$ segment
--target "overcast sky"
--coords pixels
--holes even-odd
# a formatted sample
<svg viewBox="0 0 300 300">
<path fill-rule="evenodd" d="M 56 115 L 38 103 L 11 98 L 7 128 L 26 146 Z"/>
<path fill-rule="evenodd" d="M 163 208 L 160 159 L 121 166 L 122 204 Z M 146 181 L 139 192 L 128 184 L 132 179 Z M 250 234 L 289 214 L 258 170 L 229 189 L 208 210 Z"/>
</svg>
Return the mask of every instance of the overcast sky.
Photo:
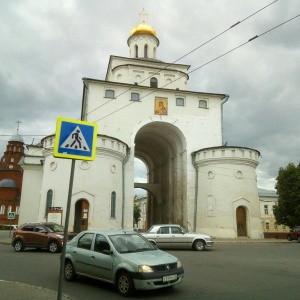
<svg viewBox="0 0 300 300">
<path fill-rule="evenodd" d="M 19 132 L 23 137 L 26 144 L 36 143 L 43 137 L 54 133 L 57 116 L 80 119 L 82 92 L 82 77 L 104 80 L 110 55 L 129 57 L 127 42 L 131 29 L 141 21 L 139 14 L 144 8 L 148 15 L 147 23 L 153 26 L 160 41 L 156 58 L 171 63 L 182 57 L 178 63 L 191 65 L 190 79 L 188 89 L 194 91 L 227 94 L 231 96 L 224 106 L 223 121 L 223 140 L 230 146 L 243 146 L 261 151 L 260 163 L 257 169 L 258 187 L 273 190 L 278 170 L 291 162 L 299 164 L 300 142 L 300 18 L 300 0 L 294 0 L 268 0 L 125 0 L 102 1 L 98 0 L 42 0 L 1 0 L 0 5 L 0 131 L 0 157 L 2 157 L 10 135 L 16 133 L 17 121 L 21 121 Z M 280 23 L 296 18 L 276 28 Z M 217 58 L 235 48 L 237 49 L 219 58 Z M 257 35 L 256 40 L 246 43 Z M 198 47 L 199 48 L 186 56 L 185 55 Z M 240 21 L 239 25 L 229 28 Z"/>
</svg>

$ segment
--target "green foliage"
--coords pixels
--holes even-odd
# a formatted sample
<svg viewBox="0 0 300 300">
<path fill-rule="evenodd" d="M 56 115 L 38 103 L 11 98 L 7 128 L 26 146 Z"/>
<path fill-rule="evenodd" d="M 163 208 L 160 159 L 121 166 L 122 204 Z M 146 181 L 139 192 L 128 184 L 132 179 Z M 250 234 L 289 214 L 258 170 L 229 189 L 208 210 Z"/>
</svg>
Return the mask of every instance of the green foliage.
<svg viewBox="0 0 300 300">
<path fill-rule="evenodd" d="M 140 205 L 139 205 L 135 203 L 134 206 L 134 214 L 133 218 L 134 224 L 138 224 L 138 223 L 141 219 L 141 210 Z"/>
<path fill-rule="evenodd" d="M 277 178 L 277 183 L 275 187 L 279 196 L 278 201 L 278 205 L 274 209 L 274 215 L 278 224 L 288 225 L 291 229 L 295 226 L 300 225 L 300 164 L 296 167 L 292 162 L 285 168 L 280 168 Z"/>
</svg>

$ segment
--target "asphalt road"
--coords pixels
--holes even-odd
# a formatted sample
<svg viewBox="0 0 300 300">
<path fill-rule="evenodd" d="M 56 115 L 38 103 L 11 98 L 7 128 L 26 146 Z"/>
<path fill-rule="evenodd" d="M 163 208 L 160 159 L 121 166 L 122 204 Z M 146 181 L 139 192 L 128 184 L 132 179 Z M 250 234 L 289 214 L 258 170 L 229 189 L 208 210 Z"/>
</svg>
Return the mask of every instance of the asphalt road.
<svg viewBox="0 0 300 300">
<path fill-rule="evenodd" d="M 300 243 L 293 242 L 289 243 L 276 244 L 268 243 L 215 243 L 214 248 L 201 252 L 191 251 L 167 251 L 179 258 L 182 262 L 185 270 L 184 282 L 170 289 L 142 292 L 138 292 L 132 299 L 158 299 L 171 300 L 178 299 L 182 300 L 195 299 L 226 299 L 230 300 L 239 299 L 261 299 L 265 300 L 272 299 L 300 299 L 300 291 L 299 286 L 300 272 L 299 263 Z M 10 245 L 0 245 L 0 280 L 15 281 L 51 289 L 57 291 L 58 287 L 60 262 L 59 263 L 60 254 L 52 254 L 45 251 L 26 250 L 21 253 L 16 253 Z M 94 280 L 83 278 L 79 278 L 75 283 L 63 282 L 63 293 L 68 295 L 77 300 L 100 299 L 125 299 L 118 295 L 111 285 Z"/>
</svg>

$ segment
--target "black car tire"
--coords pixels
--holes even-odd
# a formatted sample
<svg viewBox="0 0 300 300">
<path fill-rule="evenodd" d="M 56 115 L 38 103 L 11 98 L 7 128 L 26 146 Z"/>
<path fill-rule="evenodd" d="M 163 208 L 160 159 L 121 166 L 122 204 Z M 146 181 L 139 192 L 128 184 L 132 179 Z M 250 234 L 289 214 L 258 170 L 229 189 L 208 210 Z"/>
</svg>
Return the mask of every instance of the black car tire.
<svg viewBox="0 0 300 300">
<path fill-rule="evenodd" d="M 134 290 L 135 290 L 133 282 L 131 276 L 126 272 L 120 272 L 117 277 L 116 286 L 117 289 L 120 295 L 127 297 L 133 294 Z"/>
<path fill-rule="evenodd" d="M 205 242 L 202 240 L 195 240 L 193 244 L 193 249 L 197 251 L 203 251 L 205 248 Z"/>
<path fill-rule="evenodd" d="M 14 250 L 17 252 L 22 252 L 24 249 L 25 248 L 23 242 L 20 240 L 16 240 L 14 243 Z"/>
<path fill-rule="evenodd" d="M 60 251 L 60 247 L 56 241 L 50 241 L 48 245 L 48 251 L 52 253 L 56 253 Z"/>
<path fill-rule="evenodd" d="M 287 238 L 288 241 L 292 241 L 291 236 L 288 235 Z"/>
<path fill-rule="evenodd" d="M 74 281 L 76 279 L 77 275 L 76 275 L 74 267 L 71 261 L 70 260 L 66 260 L 68 261 L 65 261 L 64 272 L 64 276 L 66 281 Z"/>
</svg>

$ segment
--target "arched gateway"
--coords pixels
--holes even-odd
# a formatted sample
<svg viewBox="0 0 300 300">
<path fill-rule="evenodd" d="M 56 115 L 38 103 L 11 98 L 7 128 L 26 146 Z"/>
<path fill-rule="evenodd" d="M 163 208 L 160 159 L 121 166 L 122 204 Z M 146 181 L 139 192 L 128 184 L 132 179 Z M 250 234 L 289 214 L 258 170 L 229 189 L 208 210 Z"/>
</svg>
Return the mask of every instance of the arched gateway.
<svg viewBox="0 0 300 300">
<path fill-rule="evenodd" d="M 185 221 L 184 211 L 186 211 L 186 188 L 187 184 L 186 155 L 186 141 L 182 133 L 178 128 L 171 124 L 159 121 L 161 122 L 152 122 L 145 125 L 137 132 L 135 139 L 135 157 L 139 158 L 146 164 L 148 171 L 148 184 L 144 184 L 144 188 L 153 192 L 148 194 L 147 221 L 149 226 L 156 223 L 176 223 L 183 224 Z M 155 183 L 155 188 L 151 187 Z"/>
<path fill-rule="evenodd" d="M 156 58 L 159 41 L 155 31 L 151 25 L 143 23 L 133 28 L 127 41 L 130 52 L 129 57 L 110 55 L 105 80 L 83 78 L 83 91 L 81 120 L 98 123 L 97 151 L 95 161 L 77 161 L 75 167 L 69 229 L 98 228 L 133 228 L 133 211 L 134 187 L 143 186 L 148 192 L 147 224 L 162 223 L 177 223 L 192 231 L 199 231 L 218 237 L 237 237 L 236 210 L 239 206 L 247 208 L 247 237 L 262 238 L 255 169 L 258 164 L 259 152 L 253 149 L 237 147 L 224 147 L 222 141 L 222 115 L 223 107 L 229 96 L 224 94 L 192 91 L 188 91 L 189 65 L 164 62 Z M 62 207 L 64 221 L 68 195 L 68 181 L 71 165 L 70 161 L 53 157 L 54 135 L 44 138 L 40 144 L 28 146 L 28 153 L 22 164 L 24 171 L 20 222 L 44 221 L 47 195 L 47 191 L 53 190 L 53 206 Z M 148 173 L 147 184 L 134 184 L 134 157 L 141 159 L 147 166 Z M 88 208 L 84 207 L 84 200 L 88 201 Z"/>
</svg>

